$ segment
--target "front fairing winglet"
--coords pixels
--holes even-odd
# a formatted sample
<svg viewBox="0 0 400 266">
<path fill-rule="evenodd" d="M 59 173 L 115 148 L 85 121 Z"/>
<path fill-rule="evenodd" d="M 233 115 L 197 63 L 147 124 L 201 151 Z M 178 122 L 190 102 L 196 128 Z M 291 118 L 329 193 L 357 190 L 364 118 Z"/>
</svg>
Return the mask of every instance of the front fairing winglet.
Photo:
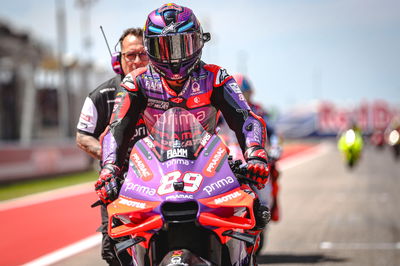
<svg viewBox="0 0 400 266">
<path fill-rule="evenodd" d="M 160 202 L 140 201 L 142 200 L 133 199 L 120 196 L 118 199 L 108 205 L 107 209 L 109 216 L 108 234 L 113 238 L 136 234 L 136 233 L 154 230 L 158 230 L 163 226 L 163 221 L 161 215 L 149 215 L 154 209 L 160 205 Z M 121 219 L 121 216 L 124 216 L 128 219 L 130 219 L 129 223 L 128 223 L 113 227 L 113 218 Z M 130 218 L 135 214 L 144 214 L 140 218 L 136 224 Z"/>
</svg>

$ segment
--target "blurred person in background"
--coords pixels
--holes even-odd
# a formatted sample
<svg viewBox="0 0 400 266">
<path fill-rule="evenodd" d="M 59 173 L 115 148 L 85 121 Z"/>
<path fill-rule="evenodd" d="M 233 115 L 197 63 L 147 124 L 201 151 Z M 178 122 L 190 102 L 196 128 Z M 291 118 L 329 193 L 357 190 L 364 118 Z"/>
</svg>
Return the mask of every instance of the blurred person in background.
<svg viewBox="0 0 400 266">
<path fill-rule="evenodd" d="M 129 28 L 124 31 L 119 40 L 120 48 L 121 52 L 115 52 L 112 57 L 112 66 L 116 75 L 103 83 L 90 93 L 84 102 L 77 127 L 76 142 L 80 148 L 96 159 L 101 160 L 102 152 L 100 140 L 102 134 L 106 132 L 110 119 L 117 94 L 120 92 L 120 84 L 125 75 L 138 68 L 148 65 L 148 58 L 143 43 L 143 30 L 140 28 Z M 115 241 L 109 237 L 107 232 L 108 222 L 108 217 L 106 207 L 102 204 L 101 209 L 102 224 L 98 231 L 101 231 L 103 236 L 102 245 L 102 258 L 110 265 L 121 265 L 114 251 Z M 139 139 L 147 135 L 146 129 L 142 119 L 139 120 L 136 127 L 136 133 L 131 141 L 130 148 Z"/>
<path fill-rule="evenodd" d="M 147 126 L 151 127 L 156 123 L 156 119 L 167 110 L 174 107 L 181 107 L 193 114 L 207 131 L 213 133 L 216 127 L 216 118 L 218 111 L 222 112 L 230 127 L 234 130 L 247 162 L 248 177 L 258 182 L 254 190 L 259 195 L 267 182 L 269 175 L 268 160 L 265 148 L 265 121 L 253 113 L 245 100 L 241 98 L 242 94 L 234 79 L 228 74 L 226 70 L 216 65 L 207 64 L 200 60 L 204 43 L 210 40 L 210 35 L 203 32 L 200 24 L 191 9 L 173 4 L 166 4 L 150 13 L 145 24 L 144 41 L 150 61 L 148 67 L 135 70 L 125 77 L 121 86 L 127 89 L 122 93 L 111 119 L 110 130 L 103 140 L 103 169 L 95 186 L 99 198 L 106 204 L 111 202 L 118 198 L 119 189 L 117 180 L 124 174 L 121 169 L 130 137 L 134 132 L 134 126 L 142 113 Z M 269 220 L 269 209 L 261 202 L 255 201 L 254 210 L 257 225 L 252 230 L 258 231 L 263 229 Z"/>
<path fill-rule="evenodd" d="M 392 148 L 394 157 L 396 160 L 400 159 L 400 115 L 395 115 L 391 120 L 384 133 L 385 135 L 385 140 L 388 145 Z"/>
<path fill-rule="evenodd" d="M 245 75 L 241 74 L 234 74 L 233 76 L 236 81 L 240 87 L 245 98 L 253 112 L 259 116 L 260 116 L 266 121 L 267 133 L 267 138 L 269 146 L 267 150 L 270 164 L 270 180 L 271 178 L 270 186 L 265 196 L 270 208 L 271 212 L 271 221 L 279 221 L 278 193 L 279 191 L 278 178 L 280 174 L 276 166 L 276 161 L 281 157 L 282 151 L 281 142 L 279 137 L 276 133 L 275 129 L 270 121 L 270 117 L 268 113 L 264 110 L 262 106 L 258 104 L 253 101 L 253 87 L 249 79 Z"/>
</svg>

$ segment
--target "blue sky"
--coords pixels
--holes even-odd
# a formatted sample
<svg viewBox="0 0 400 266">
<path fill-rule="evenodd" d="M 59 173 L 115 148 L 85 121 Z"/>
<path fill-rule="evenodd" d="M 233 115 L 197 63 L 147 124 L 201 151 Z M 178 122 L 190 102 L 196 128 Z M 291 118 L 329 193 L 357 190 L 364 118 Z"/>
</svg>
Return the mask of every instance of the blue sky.
<svg viewBox="0 0 400 266">
<path fill-rule="evenodd" d="M 193 9 L 203 26 L 204 30 L 212 33 L 212 40 L 203 48 L 203 60 L 227 68 L 230 73 L 245 72 L 251 79 L 255 88 L 257 101 L 267 106 L 287 107 L 310 102 L 314 99 L 328 99 L 337 103 L 357 103 L 362 100 L 385 99 L 400 106 L 400 1 L 396 0 L 236 0 L 227 1 L 209 0 L 195 1 L 174 1 Z M 112 0 L 96 0 L 90 13 L 90 27 L 93 44 L 90 57 L 108 67 L 110 58 L 98 26 L 103 25 L 112 47 L 124 29 L 133 26 L 143 26 L 148 13 L 166 2 L 153 0 L 142 1 Z M 55 15 L 56 0 L 27 1 L 26 0 L 2 1 L 0 12 L 0 18 L 20 30 L 31 31 L 36 38 L 55 47 L 56 34 Z M 80 23 L 80 12 L 74 0 L 64 0 L 67 11 L 68 53 L 80 57 L 89 55 L 82 55 Z"/>
</svg>

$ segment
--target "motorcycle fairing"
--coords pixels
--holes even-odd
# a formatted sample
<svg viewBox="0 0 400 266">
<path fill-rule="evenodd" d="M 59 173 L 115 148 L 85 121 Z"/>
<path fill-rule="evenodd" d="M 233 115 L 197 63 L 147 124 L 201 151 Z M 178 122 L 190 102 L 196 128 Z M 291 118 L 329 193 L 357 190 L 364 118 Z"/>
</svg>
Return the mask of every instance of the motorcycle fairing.
<svg viewBox="0 0 400 266">
<path fill-rule="evenodd" d="M 161 216 L 152 212 L 161 202 L 142 201 L 137 199 L 132 199 L 121 195 L 118 199 L 108 205 L 107 209 L 109 216 L 109 225 L 108 232 L 111 237 L 119 237 L 127 235 L 132 235 L 139 232 L 144 232 L 159 229 L 163 224 Z M 112 227 L 114 217 L 120 219 L 124 224 L 120 225 L 116 227 Z"/>
<path fill-rule="evenodd" d="M 142 256 L 135 252 L 143 253 L 143 248 L 148 249 L 152 237 L 166 225 L 166 219 L 163 215 L 162 208 L 166 203 L 179 204 L 187 202 L 195 202 L 198 207 L 196 218 L 197 222 L 203 227 L 213 231 L 218 237 L 220 243 L 230 247 L 230 255 L 232 263 L 246 260 L 245 243 L 222 234 L 228 230 L 241 231 L 254 227 L 255 223 L 253 208 L 254 196 L 244 192 L 231 169 L 227 159 L 228 155 L 226 147 L 218 136 L 202 132 L 195 119 L 187 126 L 195 128 L 195 133 L 187 134 L 198 139 L 195 146 L 187 148 L 179 145 L 183 143 L 172 140 L 177 135 L 172 132 L 168 134 L 161 134 L 161 130 L 157 130 L 158 136 L 166 136 L 170 138 L 166 140 L 158 139 L 159 144 L 155 144 L 156 137 L 150 136 L 138 141 L 131 152 L 128 171 L 124 182 L 121 188 L 119 198 L 108 206 L 109 218 L 109 233 L 111 237 L 120 237 L 128 234 L 134 237 L 140 236 L 146 239 L 131 249 L 135 256 Z M 164 131 L 169 131 L 165 126 L 166 121 L 174 121 L 167 116 L 169 112 L 179 108 L 172 108 L 165 112 L 162 125 Z M 113 218 L 121 219 L 123 225 L 113 227 Z M 182 189 L 176 190 L 175 183 L 183 183 Z M 186 151 L 180 150 L 168 153 L 168 149 L 187 149 Z M 184 109 L 178 111 L 188 116 Z M 182 128 L 182 125 L 174 125 L 175 128 Z"/>
</svg>

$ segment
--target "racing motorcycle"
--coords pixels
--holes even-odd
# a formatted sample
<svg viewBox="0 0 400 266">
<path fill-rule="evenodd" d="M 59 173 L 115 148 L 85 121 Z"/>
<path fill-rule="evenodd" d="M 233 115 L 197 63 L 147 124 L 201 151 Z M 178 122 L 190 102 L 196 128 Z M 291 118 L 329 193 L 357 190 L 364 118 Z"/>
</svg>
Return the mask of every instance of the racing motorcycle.
<svg viewBox="0 0 400 266">
<path fill-rule="evenodd" d="M 133 265 L 255 265 L 255 245 L 259 237 L 250 230 L 255 226 L 253 206 L 257 198 L 250 185 L 253 181 L 245 177 L 246 169 L 240 160 L 233 161 L 228 155 L 227 148 L 218 136 L 207 132 L 192 114 L 184 109 L 175 107 L 166 111 L 149 130 L 149 136 L 137 142 L 131 151 L 128 170 L 118 198 L 107 206 L 109 217 L 108 234 L 113 238 L 128 237 L 130 238 L 116 245 L 117 253 L 127 250 L 132 257 Z"/>
<path fill-rule="evenodd" d="M 360 159 L 363 146 L 363 140 L 361 134 L 354 129 L 348 129 L 341 135 L 338 141 L 338 149 L 342 152 L 344 159 L 346 163 L 349 168 L 353 168 L 358 161 Z"/>
</svg>

